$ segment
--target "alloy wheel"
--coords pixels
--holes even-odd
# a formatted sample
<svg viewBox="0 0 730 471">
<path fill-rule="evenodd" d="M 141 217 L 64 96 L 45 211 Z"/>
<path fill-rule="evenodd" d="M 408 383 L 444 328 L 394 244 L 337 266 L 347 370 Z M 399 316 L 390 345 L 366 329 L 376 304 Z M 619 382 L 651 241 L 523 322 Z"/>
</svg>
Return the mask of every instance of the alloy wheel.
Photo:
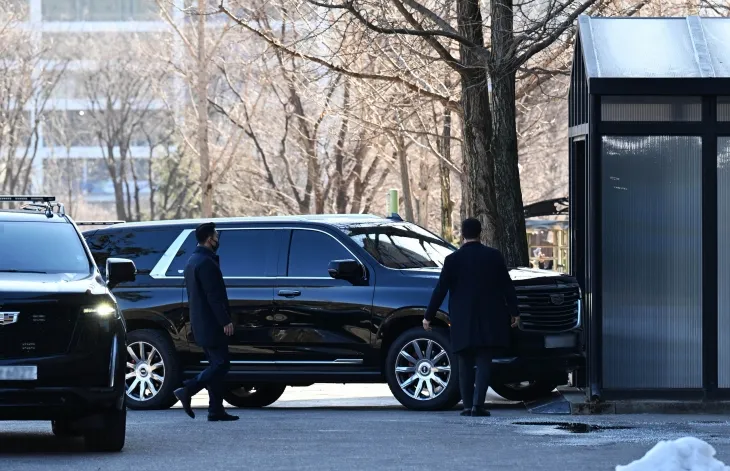
<svg viewBox="0 0 730 471">
<path fill-rule="evenodd" d="M 165 366 L 164 361 L 158 350 L 152 345 L 146 342 L 140 341 L 127 345 L 127 357 L 125 381 L 126 385 L 126 393 L 129 398 L 139 402 L 147 401 L 155 397 L 159 392 L 165 380 Z"/>
<path fill-rule="evenodd" d="M 395 369 L 396 378 L 403 392 L 414 399 L 423 401 L 435 399 L 447 389 L 451 375 L 451 366 L 449 356 L 445 349 L 438 342 L 428 339 L 416 339 L 405 345 L 400 351 L 396 360 Z"/>
</svg>

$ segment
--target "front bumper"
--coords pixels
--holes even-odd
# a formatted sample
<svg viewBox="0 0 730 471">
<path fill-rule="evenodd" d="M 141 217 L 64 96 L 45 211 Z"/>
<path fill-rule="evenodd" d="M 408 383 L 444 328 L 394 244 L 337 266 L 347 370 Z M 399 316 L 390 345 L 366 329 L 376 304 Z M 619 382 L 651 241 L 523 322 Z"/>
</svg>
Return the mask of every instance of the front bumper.
<svg viewBox="0 0 730 471">
<path fill-rule="evenodd" d="M 101 412 L 124 407 L 124 391 L 123 387 L 105 388 L 8 388 L 0 387 L 0 420 L 52 420 L 64 418 L 77 419 L 93 415 Z"/>
<path fill-rule="evenodd" d="M 542 379 L 559 379 L 565 377 L 567 373 L 585 368 L 585 356 L 570 350 L 565 352 L 546 352 L 541 355 L 536 354 L 516 356 L 499 356 L 494 358 L 492 376 L 497 382 L 517 382 Z"/>
</svg>

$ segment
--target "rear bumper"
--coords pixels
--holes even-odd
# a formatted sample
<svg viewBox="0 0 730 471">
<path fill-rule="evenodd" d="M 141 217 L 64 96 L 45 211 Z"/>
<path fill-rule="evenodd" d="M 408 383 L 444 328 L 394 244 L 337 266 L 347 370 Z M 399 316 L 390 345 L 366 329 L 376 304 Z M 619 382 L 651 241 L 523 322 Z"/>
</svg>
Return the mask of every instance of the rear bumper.
<svg viewBox="0 0 730 471">
<path fill-rule="evenodd" d="M 581 353 L 571 352 L 557 353 L 551 351 L 549 357 L 546 351 L 545 355 L 538 355 L 504 356 L 493 359 L 493 376 L 495 381 L 506 382 L 514 382 L 541 379 L 564 378 L 567 373 L 585 368 L 585 357 Z"/>
<path fill-rule="evenodd" d="M 31 389 L 21 388 L 6 388 L 0 387 L 0 420 L 51 420 L 63 418 L 77 419 L 89 416 L 112 409 L 121 409 L 124 405 L 124 391 L 123 387 L 105 388 L 35 388 Z"/>
</svg>

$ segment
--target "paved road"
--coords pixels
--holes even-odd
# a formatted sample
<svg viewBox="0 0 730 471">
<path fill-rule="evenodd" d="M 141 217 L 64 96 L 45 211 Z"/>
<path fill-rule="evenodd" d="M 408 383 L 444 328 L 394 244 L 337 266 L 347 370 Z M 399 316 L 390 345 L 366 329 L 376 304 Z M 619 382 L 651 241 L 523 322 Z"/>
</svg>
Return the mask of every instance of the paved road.
<svg viewBox="0 0 730 471">
<path fill-rule="evenodd" d="M 252 411 L 236 411 L 243 419 L 234 423 L 209 423 L 202 419 L 191 420 L 179 409 L 155 412 L 130 412 L 126 448 L 121 454 L 88 454 L 79 440 L 57 440 L 50 433 L 50 426 L 44 423 L 0 422 L 0 469 L 17 470 L 104 470 L 177 471 L 209 469 L 302 470 L 413 470 L 448 466 L 459 470 L 520 469 L 557 471 L 563 469 L 612 470 L 616 464 L 625 464 L 641 456 L 659 440 L 691 435 L 707 440 L 717 448 L 719 459 L 730 463 L 730 424 L 724 417 L 648 416 L 574 417 L 529 415 L 522 407 L 506 403 L 494 404 L 496 414 L 491 418 L 461 418 L 457 412 L 418 413 L 396 408 L 377 386 L 327 387 L 292 390 L 274 407 Z M 524 423 L 554 421 L 577 421 L 612 428 L 582 433 L 573 433 L 545 423 L 541 425 L 520 425 Z"/>
</svg>

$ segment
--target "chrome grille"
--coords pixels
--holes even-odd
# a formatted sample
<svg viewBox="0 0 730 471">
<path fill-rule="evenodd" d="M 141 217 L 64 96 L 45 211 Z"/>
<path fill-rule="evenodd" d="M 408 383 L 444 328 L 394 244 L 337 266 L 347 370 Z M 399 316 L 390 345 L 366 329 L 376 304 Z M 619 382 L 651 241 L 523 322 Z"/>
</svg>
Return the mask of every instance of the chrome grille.
<svg viewBox="0 0 730 471">
<path fill-rule="evenodd" d="M 551 333 L 568 331 L 577 327 L 580 323 L 580 290 L 575 284 L 570 286 L 547 286 L 518 288 L 518 301 L 522 326 L 522 330 L 526 331 Z"/>
</svg>

